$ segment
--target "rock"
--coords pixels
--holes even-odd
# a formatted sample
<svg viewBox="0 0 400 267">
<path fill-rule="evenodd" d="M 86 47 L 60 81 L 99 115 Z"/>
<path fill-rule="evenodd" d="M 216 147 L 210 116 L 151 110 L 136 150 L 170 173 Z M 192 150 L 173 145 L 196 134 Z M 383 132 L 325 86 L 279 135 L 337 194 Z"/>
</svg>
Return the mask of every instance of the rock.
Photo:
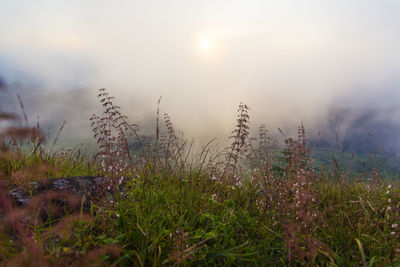
<svg viewBox="0 0 400 267">
<path fill-rule="evenodd" d="M 9 192 L 9 194 L 13 200 L 14 200 L 17 205 L 25 205 L 30 201 L 31 197 L 35 192 L 39 191 L 41 186 L 40 185 L 38 182 L 32 182 L 28 184 L 28 186 L 29 188 L 18 187 L 13 189 Z"/>
<path fill-rule="evenodd" d="M 99 189 L 107 184 L 107 178 L 99 176 L 79 176 L 75 177 L 67 177 L 63 178 L 49 179 L 49 182 L 45 184 L 40 182 L 32 182 L 28 184 L 28 188 L 24 187 L 18 187 L 13 189 L 8 193 L 15 202 L 19 206 L 28 204 L 32 197 L 40 193 L 41 192 L 53 190 L 60 191 L 66 191 L 78 196 L 82 196 L 86 195 L 95 196 Z"/>
<path fill-rule="evenodd" d="M 69 177 L 53 180 L 51 181 L 49 189 L 58 190 L 65 190 L 71 192 L 75 194 L 82 195 L 86 193 L 94 194 L 100 186 L 105 185 L 107 181 L 105 177 L 93 176 L 79 176 L 77 177 Z"/>
</svg>

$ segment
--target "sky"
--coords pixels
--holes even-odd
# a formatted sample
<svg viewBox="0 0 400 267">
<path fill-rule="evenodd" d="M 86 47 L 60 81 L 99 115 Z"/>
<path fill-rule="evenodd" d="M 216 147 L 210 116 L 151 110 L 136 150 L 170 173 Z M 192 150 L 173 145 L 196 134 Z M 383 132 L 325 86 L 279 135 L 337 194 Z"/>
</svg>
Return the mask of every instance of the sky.
<svg viewBox="0 0 400 267">
<path fill-rule="evenodd" d="M 251 106 L 251 121 L 257 128 L 259 123 L 265 123 L 269 128 L 290 127 L 305 121 L 306 127 L 324 119 L 332 106 L 383 107 L 400 106 L 400 0 L 305 0 L 301 1 L 237 0 L 146 0 L 141 1 L 71 0 L 67 1 L 23 0 L 0 0 L 0 77 L 9 84 L 9 94 L 20 92 L 34 120 L 37 114 L 44 123 L 55 125 L 67 120 L 67 134 L 90 135 L 88 118 L 96 109 L 97 89 L 105 87 L 116 97 L 116 101 L 133 121 L 143 125 L 144 131 L 153 131 L 158 98 L 162 95 L 161 112 L 168 112 L 176 126 L 183 130 L 187 136 L 204 139 L 220 136 L 228 136 L 234 124 L 236 108 L 241 101 Z M 11 97 L 3 94 L 1 105 L 8 108 Z"/>
</svg>

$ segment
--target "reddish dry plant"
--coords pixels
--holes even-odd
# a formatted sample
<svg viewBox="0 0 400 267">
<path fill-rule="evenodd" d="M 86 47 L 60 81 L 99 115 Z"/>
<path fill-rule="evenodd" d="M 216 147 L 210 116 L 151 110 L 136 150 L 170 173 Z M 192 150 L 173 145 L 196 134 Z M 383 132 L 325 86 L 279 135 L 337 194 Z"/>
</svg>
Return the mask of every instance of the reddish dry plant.
<svg viewBox="0 0 400 267">
<path fill-rule="evenodd" d="M 108 246 L 90 249 L 86 255 L 80 251 L 63 250 L 55 254 L 51 247 L 48 246 L 48 241 L 57 237 L 60 242 L 74 237 L 74 222 L 92 222 L 92 217 L 87 214 L 81 213 L 80 209 L 82 202 L 80 199 L 68 192 L 60 191 L 51 191 L 45 192 L 32 198 L 26 207 L 14 207 L 11 199 L 8 195 L 8 190 L 4 186 L 0 188 L 0 212 L 5 215 L 0 220 L 3 226 L 2 231 L 6 231 L 6 235 L 11 237 L 14 251 L 12 257 L 0 257 L 0 266 L 81 266 L 85 265 L 96 266 L 106 266 L 104 262 L 101 260 L 101 256 L 109 255 L 115 258 L 119 256 L 121 252 L 120 248 L 116 246 Z M 52 226 L 48 228 L 42 226 L 49 223 L 49 218 L 53 221 Z M 42 229 L 39 237 L 34 229 Z"/>
<path fill-rule="evenodd" d="M 18 116 L 12 113 L 0 112 L 0 120 L 9 120 L 16 121 L 20 118 Z"/>
<path fill-rule="evenodd" d="M 262 177 L 260 185 L 262 188 L 266 189 L 268 184 L 272 182 L 271 179 L 273 179 L 273 175 L 271 171 L 272 165 L 272 157 L 273 153 L 277 150 L 278 146 L 277 140 L 270 137 L 265 125 L 261 124 L 259 128 L 259 134 L 258 139 L 253 137 L 251 141 L 258 141 L 258 147 L 255 148 L 252 142 L 249 143 L 251 151 L 247 156 L 249 162 L 250 170 L 254 175 L 258 175 Z"/>
<path fill-rule="evenodd" d="M 320 217 L 317 207 L 318 196 L 314 191 L 313 185 L 316 180 L 316 174 L 313 169 L 306 138 L 305 129 L 302 123 L 298 130 L 298 136 L 297 140 L 290 139 L 286 140 L 286 148 L 284 152 L 287 164 L 285 174 L 286 200 L 282 199 L 283 204 L 282 211 L 284 213 L 283 220 L 283 227 L 286 234 L 286 243 L 288 251 L 289 261 L 292 262 L 298 260 L 313 267 L 313 262 L 318 254 L 320 249 L 326 248 L 319 240 L 315 238 L 315 223 Z"/>
<path fill-rule="evenodd" d="M 232 131 L 232 134 L 229 138 L 233 140 L 230 147 L 228 147 L 229 152 L 227 154 L 225 166 L 224 170 L 221 177 L 223 180 L 228 173 L 230 173 L 234 184 L 239 178 L 235 176 L 240 158 L 247 152 L 248 152 L 250 147 L 249 132 L 250 126 L 249 128 L 250 121 L 249 112 L 250 108 L 246 105 L 240 102 L 237 112 L 237 116 L 235 130 Z"/>
<path fill-rule="evenodd" d="M 3 80 L 1 76 L 0 77 L 0 91 L 5 90 L 7 86 L 6 82 Z"/>
<path fill-rule="evenodd" d="M 290 264 L 298 262 L 312 266 L 315 259 L 321 249 L 327 250 L 326 246 L 316 238 L 315 226 L 321 215 L 318 211 L 318 196 L 314 189 L 313 184 L 316 180 L 316 174 L 313 169 L 311 158 L 307 146 L 306 134 L 303 124 L 298 128 L 298 135 L 297 140 L 290 138 L 285 141 L 286 145 L 284 152 L 285 162 L 284 177 L 275 179 L 271 171 L 271 165 L 267 158 L 264 172 L 259 182 L 264 194 L 263 198 L 258 200 L 257 204 L 263 215 L 269 210 L 272 211 L 273 218 L 283 229 L 286 235 L 285 238 L 287 250 L 288 258 Z"/>
<path fill-rule="evenodd" d="M 122 250 L 119 246 L 115 245 L 106 245 L 108 246 L 104 246 L 90 250 L 86 255 L 73 263 L 72 266 L 76 267 L 83 266 L 110 266 L 110 264 L 105 262 L 101 259 L 101 257 L 106 255 L 108 256 L 112 256 L 113 258 L 117 258 L 122 254 Z"/>
<path fill-rule="evenodd" d="M 102 116 L 100 116 L 93 114 L 90 119 L 93 133 L 99 147 L 99 151 L 96 156 L 100 159 L 101 171 L 106 175 L 110 177 L 110 185 L 115 190 L 122 181 L 124 177 L 124 172 L 130 163 L 132 166 L 133 160 L 128 145 L 127 136 L 127 132 L 135 136 L 140 143 L 143 151 L 143 158 L 145 155 L 142 140 L 139 136 L 136 129 L 137 125 L 132 125 L 127 122 L 127 117 L 120 112 L 120 107 L 115 105 L 112 101 L 114 98 L 108 94 L 104 88 L 99 90 L 98 96 L 104 109 Z"/>
<path fill-rule="evenodd" d="M 168 258 L 161 263 L 163 264 L 167 264 L 174 266 L 183 266 L 189 261 L 193 259 L 192 254 L 204 247 L 204 243 L 205 243 L 210 239 L 205 239 L 189 247 L 189 233 L 184 231 L 183 229 L 177 229 L 173 235 L 171 232 L 170 236 L 173 240 L 174 243 L 172 251 L 168 253 Z M 159 256 L 161 253 L 161 249 L 159 246 Z"/>
<path fill-rule="evenodd" d="M 26 168 L 15 171 L 14 171 L 8 175 L 7 179 L 9 180 L 9 184 L 13 186 L 21 186 L 27 188 L 25 189 L 29 189 L 29 183 L 31 182 L 35 182 L 37 181 L 45 183 L 48 181 L 48 173 L 52 172 L 56 170 L 56 168 L 48 165 L 49 164 L 43 163 L 37 163 Z"/>
<path fill-rule="evenodd" d="M 21 152 L 24 145 L 23 141 L 28 140 L 28 144 L 33 146 L 31 152 L 32 156 L 38 152 L 41 157 L 44 153 L 44 149 L 43 147 L 45 140 L 45 136 L 40 128 L 39 120 L 37 123 L 36 127 L 30 127 L 24 105 L 20 96 L 17 93 L 17 96 L 24 119 L 25 125 L 23 126 L 9 126 L 4 129 L 0 129 L 0 140 L 1 146 L 3 151 L 8 150 L 6 143 L 10 143 L 14 149 L 19 153 Z M 0 111 L 0 120 L 7 120 L 16 123 L 20 121 L 19 117 L 14 114 Z"/>
<path fill-rule="evenodd" d="M 42 146 L 45 140 L 45 136 L 39 128 L 31 127 L 18 127 L 10 126 L 0 131 L 0 143 L 2 143 L 3 151 L 7 151 L 9 149 L 6 143 L 10 143 L 16 152 L 21 153 L 24 144 L 23 141 L 28 139 L 30 144 L 34 145 L 31 152 L 32 155 L 37 152 L 41 155 L 43 155 L 44 151 Z"/>
<path fill-rule="evenodd" d="M 15 208 L 8 194 L 7 189 L 3 186 L 0 190 L 0 209 L 5 217 L 1 219 L 2 223 L 7 229 L 8 235 L 12 235 L 14 240 L 14 246 L 19 252 L 10 259 L 5 258 L 1 258 L 2 264 L 6 266 L 55 266 L 51 259 L 51 256 L 44 253 L 42 243 L 35 238 L 31 229 L 36 225 L 38 225 L 40 220 L 49 215 L 49 213 L 60 212 L 62 213 L 64 209 L 55 208 L 54 206 L 44 205 L 44 202 L 56 198 L 60 200 L 69 202 L 71 199 L 71 207 L 78 203 L 74 201 L 69 194 L 50 192 L 39 196 L 32 199 L 28 206 L 24 208 Z"/>
<path fill-rule="evenodd" d="M 277 140 L 269 136 L 269 132 L 266 127 L 266 126 L 262 124 L 259 128 L 259 140 L 258 138 L 259 144 L 257 152 L 257 153 L 262 160 L 270 160 L 271 158 L 271 154 L 272 150 L 277 149 L 278 145 L 278 144 Z"/>
<path fill-rule="evenodd" d="M 42 217 L 32 213 L 38 208 L 39 198 L 43 200 L 43 196 L 34 199 L 27 208 L 21 208 L 17 209 L 13 207 L 13 203 L 8 195 L 7 187 L 2 183 L 0 190 L 0 208 L 2 215 L 1 221 L 3 225 L 8 231 L 7 236 L 13 235 L 16 239 L 14 246 L 21 251 L 11 259 L 1 257 L 1 262 L 7 266 L 53 266 L 48 262 L 49 256 L 43 254 L 41 246 L 33 237 L 33 233 L 30 229 L 31 225 L 38 223 L 31 220 L 36 220 Z M 2 130 L 0 134 L 0 139 L 2 144 L 2 151 L 0 152 L 1 160 L 7 163 L 11 159 L 20 157 L 22 148 L 22 141 L 29 139 L 33 146 L 32 155 L 38 151 L 43 152 L 40 148 L 44 142 L 44 136 L 41 132 L 39 126 L 32 128 L 27 125 L 17 127 L 10 126 Z M 11 120 L 17 123 L 18 119 L 17 115 L 1 112 L 0 120 Z M 16 177 L 17 173 L 11 174 L 3 173 L 7 177 L 11 177 L 13 184 L 17 179 L 25 183 L 26 175 L 20 175 L 21 173 Z M 25 120 L 27 124 L 27 117 L 20 97 L 18 96 Z M 6 144 L 7 140 L 10 142 L 14 151 L 9 148 Z M 52 209 L 48 205 L 47 209 Z"/>
<path fill-rule="evenodd" d="M 81 213 L 77 214 L 73 214 L 65 217 L 58 223 L 53 227 L 48 230 L 44 235 L 45 239 L 55 235 L 59 235 L 63 238 L 61 239 L 66 239 L 70 238 L 73 234 L 73 231 L 74 223 L 80 221 L 89 222 L 89 223 L 93 222 L 93 218 L 90 215 L 86 214 Z"/>
<path fill-rule="evenodd" d="M 290 138 L 285 140 L 286 148 L 284 151 L 285 160 L 286 164 L 286 173 L 289 177 L 293 175 L 296 175 L 299 170 L 303 170 L 305 169 L 309 170 L 312 168 L 310 160 L 311 160 L 309 153 L 310 152 L 307 146 L 307 142 L 305 134 L 305 129 L 302 123 L 298 130 L 298 135 L 297 140 Z"/>
<path fill-rule="evenodd" d="M 394 187 L 394 185 L 390 184 L 387 186 L 386 195 L 387 199 L 386 214 L 386 218 L 388 222 L 390 225 L 390 235 L 397 241 L 397 245 L 398 246 L 394 247 L 394 252 L 396 255 L 400 255 L 400 194 L 398 193 L 399 188 Z"/>
<path fill-rule="evenodd" d="M 46 249 L 44 244 L 47 233 L 58 234 L 65 233 L 66 227 L 70 226 L 70 222 L 82 219 L 89 220 L 88 215 L 73 215 L 79 211 L 82 201 L 70 193 L 62 191 L 50 191 L 33 197 L 27 205 L 23 207 L 15 207 L 9 195 L 5 178 L 0 185 L 0 221 L 2 226 L 0 230 L 4 233 L 4 237 L 10 241 L 2 240 L 11 244 L 13 252 L 7 256 L 0 254 L 0 266 L 65 266 L 70 265 L 71 261 L 70 257 L 63 257 L 55 259 L 52 255 L 46 253 Z M 42 133 L 38 122 L 36 126 L 32 128 L 28 126 L 28 119 L 19 94 L 18 97 L 26 126 L 10 126 L 4 129 L 0 133 L 0 140 L 1 146 L 0 157 L 0 161 L 5 164 L 10 161 L 22 159 L 23 148 L 27 145 L 32 145 L 31 155 L 44 155 L 44 150 L 43 146 L 45 139 Z M 51 168 L 44 163 L 35 166 L 27 171 L 3 173 L 1 175 L 11 180 L 11 184 L 22 183 L 43 177 L 46 172 Z M 101 255 L 108 254 L 117 255 L 116 249 L 101 248 L 102 250 L 94 250 L 78 259 L 71 259 L 75 262 L 79 263 L 75 266 L 80 266 L 79 261 L 86 263 L 86 260 L 97 258 Z M 4 112 L 0 112 L 0 120 L 10 120 L 13 122 L 18 122 L 18 118 L 16 115 Z M 43 239 L 39 238 L 35 234 L 36 229 L 41 229 Z M 53 223 L 54 228 L 47 228 L 42 226 Z M 59 221 L 59 223 L 49 221 L 49 219 Z M 6 171 L 11 169 L 6 166 Z M 28 143 L 22 143 L 28 140 Z M 11 147 L 6 144 L 11 144 Z"/>
<path fill-rule="evenodd" d="M 170 236 L 172 237 L 174 242 L 174 246 L 173 250 L 169 253 L 168 257 L 169 258 L 162 263 L 164 264 L 169 263 L 175 265 L 179 265 L 177 266 L 183 265 L 186 260 L 189 260 L 193 258 L 190 255 L 190 250 L 188 250 L 189 246 L 189 233 L 182 230 L 182 229 L 178 229 L 173 235 Z"/>
<path fill-rule="evenodd" d="M 172 168 L 169 162 L 171 158 L 173 160 L 177 158 L 177 154 L 179 149 L 179 139 L 176 134 L 174 128 L 171 118 L 166 112 L 164 115 L 164 121 L 166 129 L 167 132 L 165 134 L 161 134 L 160 143 L 160 145 L 161 151 L 164 157 L 165 166 L 169 168 L 169 169 L 173 169 Z"/>
<path fill-rule="evenodd" d="M 160 143 L 160 154 L 163 156 L 164 170 L 167 169 L 173 173 L 175 173 L 183 168 L 185 164 L 187 157 L 185 157 L 185 153 L 187 142 L 182 140 L 176 133 L 170 116 L 166 112 L 164 115 L 164 121 L 166 129 L 166 133 L 161 134 Z M 180 136 L 184 136 L 183 135 L 180 131 Z"/>
<path fill-rule="evenodd" d="M 149 170 L 154 170 L 156 163 L 160 162 L 164 172 L 168 170 L 174 173 L 183 169 L 188 157 L 189 153 L 186 154 L 186 142 L 181 141 L 175 131 L 173 124 L 169 115 L 165 114 L 164 119 L 166 130 L 165 134 L 160 133 L 159 120 L 159 106 L 161 98 L 158 101 L 156 127 L 156 140 L 155 147 L 150 138 L 140 137 L 138 133 L 138 125 L 127 123 L 127 117 L 121 113 L 120 108 L 113 103 L 113 97 L 104 89 L 100 89 L 98 97 L 105 111 L 101 116 L 93 114 L 90 119 L 93 133 L 99 148 L 99 151 L 96 156 L 100 160 L 101 170 L 104 174 L 110 177 L 110 183 L 114 185 L 114 190 L 124 177 L 124 173 L 128 168 L 132 167 L 134 173 L 139 173 L 142 169 L 146 175 Z M 133 136 L 138 142 L 140 147 L 141 153 L 138 160 L 130 154 L 128 140 L 128 135 Z"/>
<path fill-rule="evenodd" d="M 23 115 L 25 119 L 25 123 L 24 127 L 19 124 L 20 120 L 18 116 L 14 114 L 0 111 L 0 121 L 10 121 L 11 125 L 0 129 L 0 163 L 3 167 L 0 174 L 2 176 L 11 184 L 24 184 L 35 179 L 41 179 L 43 176 L 49 169 L 45 164 L 34 165 L 28 170 L 22 170 L 17 173 L 13 173 L 13 168 L 10 162 L 22 160 L 23 156 L 22 157 L 23 149 L 26 153 L 26 149 L 30 147 L 33 150 L 29 151 L 32 155 L 38 155 L 42 159 L 44 155 L 44 149 L 45 137 L 40 128 L 39 122 L 35 127 L 29 127 L 27 117 L 20 95 L 17 95 Z M 17 122 L 19 126 L 14 126 Z"/>
</svg>

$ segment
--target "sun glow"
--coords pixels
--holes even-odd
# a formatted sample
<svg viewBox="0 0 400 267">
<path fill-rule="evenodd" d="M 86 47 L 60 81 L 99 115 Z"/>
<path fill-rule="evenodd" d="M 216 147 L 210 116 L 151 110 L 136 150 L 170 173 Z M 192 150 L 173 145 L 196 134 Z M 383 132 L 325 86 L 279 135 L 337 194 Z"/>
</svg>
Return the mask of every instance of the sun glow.
<svg viewBox="0 0 400 267">
<path fill-rule="evenodd" d="M 200 37 L 199 44 L 200 48 L 204 51 L 208 51 L 212 49 L 214 47 L 214 43 L 212 39 L 209 37 L 205 36 L 201 38 Z"/>
</svg>

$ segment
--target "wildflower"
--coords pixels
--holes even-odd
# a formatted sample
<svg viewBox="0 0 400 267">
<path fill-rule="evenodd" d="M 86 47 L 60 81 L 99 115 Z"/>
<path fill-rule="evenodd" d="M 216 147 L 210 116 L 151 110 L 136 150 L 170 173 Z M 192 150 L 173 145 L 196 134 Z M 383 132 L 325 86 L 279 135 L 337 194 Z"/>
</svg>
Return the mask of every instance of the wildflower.
<svg viewBox="0 0 400 267">
<path fill-rule="evenodd" d="M 389 198 L 388 201 L 390 204 L 392 201 L 392 199 Z"/>
<path fill-rule="evenodd" d="M 391 235 L 395 235 L 397 233 L 393 231 L 392 233 L 391 231 Z"/>
<path fill-rule="evenodd" d="M 392 224 L 392 228 L 398 228 L 400 226 L 396 223 L 394 224 Z"/>
</svg>

